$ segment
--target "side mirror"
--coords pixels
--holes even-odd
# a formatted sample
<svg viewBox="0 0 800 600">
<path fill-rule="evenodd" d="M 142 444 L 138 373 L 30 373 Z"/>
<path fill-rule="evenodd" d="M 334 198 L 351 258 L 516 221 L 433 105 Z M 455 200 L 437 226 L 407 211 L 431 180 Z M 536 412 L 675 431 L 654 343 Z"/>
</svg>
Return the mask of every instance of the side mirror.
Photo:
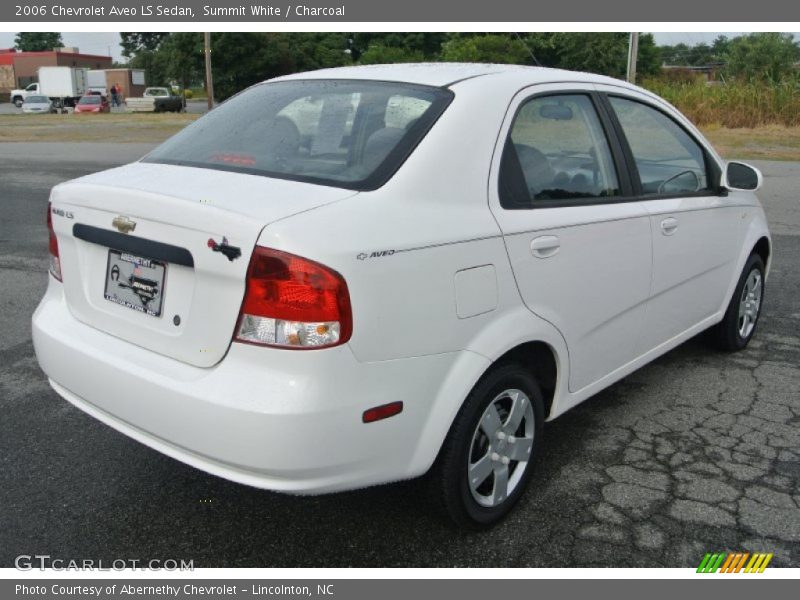
<svg viewBox="0 0 800 600">
<path fill-rule="evenodd" d="M 733 191 L 756 191 L 763 185 L 763 176 L 759 169 L 745 163 L 737 162 L 728 162 L 721 178 L 721 187 Z"/>
</svg>

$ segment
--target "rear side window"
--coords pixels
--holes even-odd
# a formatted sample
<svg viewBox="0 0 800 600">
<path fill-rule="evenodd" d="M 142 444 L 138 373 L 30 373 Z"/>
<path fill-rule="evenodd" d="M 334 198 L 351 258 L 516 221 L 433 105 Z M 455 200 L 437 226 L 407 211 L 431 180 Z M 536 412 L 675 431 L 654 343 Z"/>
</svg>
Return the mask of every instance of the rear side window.
<svg viewBox="0 0 800 600">
<path fill-rule="evenodd" d="M 606 198 L 620 195 L 620 187 L 606 136 L 590 96 L 574 94 L 535 97 L 523 104 L 518 111 L 505 146 L 500 170 L 500 193 L 501 205 L 506 208 L 528 208 Z"/>
<path fill-rule="evenodd" d="M 341 80 L 308 80 L 268 83 L 254 87 L 230 99 L 153 151 L 144 161 L 235 171 L 354 189 L 374 189 L 384 183 L 399 167 L 454 97 L 449 90 L 401 83 Z"/>
<path fill-rule="evenodd" d="M 637 101 L 612 96 L 609 99 L 629 144 L 639 175 L 643 195 L 668 195 L 693 193 L 709 189 L 706 160 L 703 149 L 685 130 L 669 117 L 660 111 Z"/>
</svg>

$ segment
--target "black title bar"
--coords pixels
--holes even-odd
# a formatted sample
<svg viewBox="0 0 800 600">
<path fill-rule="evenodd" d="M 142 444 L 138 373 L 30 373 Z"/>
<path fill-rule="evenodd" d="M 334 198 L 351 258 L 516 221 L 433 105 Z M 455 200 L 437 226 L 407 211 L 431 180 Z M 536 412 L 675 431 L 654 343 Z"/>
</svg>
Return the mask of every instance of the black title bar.
<svg viewBox="0 0 800 600">
<path fill-rule="evenodd" d="M 643 2 L 639 0 L 574 0 L 567 2 L 504 0 L 481 1 L 477 0 L 335 0 L 302 2 L 282 0 L 259 2 L 244 0 L 168 0 L 162 3 L 152 3 L 133 0 L 68 0 L 20 1 L 0 2 L 0 20 L 7 23 L 66 22 L 266 22 L 439 22 L 443 23 L 464 22 L 729 22 L 781 22 L 800 21 L 800 4 L 778 0 L 703 2 L 692 0 L 671 0 L 667 2 Z"/>
</svg>

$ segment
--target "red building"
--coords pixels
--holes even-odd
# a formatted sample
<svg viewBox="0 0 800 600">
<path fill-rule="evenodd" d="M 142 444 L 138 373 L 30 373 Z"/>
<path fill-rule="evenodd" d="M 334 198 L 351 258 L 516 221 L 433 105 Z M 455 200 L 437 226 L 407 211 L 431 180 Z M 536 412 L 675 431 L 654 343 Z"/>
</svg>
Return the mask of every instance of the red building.
<svg viewBox="0 0 800 600">
<path fill-rule="evenodd" d="M 108 56 L 86 54 L 78 53 L 77 48 L 35 52 L 20 52 L 13 49 L 0 49 L 0 94 L 6 94 L 15 88 L 22 88 L 37 80 L 38 69 L 43 66 L 58 66 L 81 67 L 93 69 L 109 69 L 112 65 L 112 58 Z"/>
</svg>

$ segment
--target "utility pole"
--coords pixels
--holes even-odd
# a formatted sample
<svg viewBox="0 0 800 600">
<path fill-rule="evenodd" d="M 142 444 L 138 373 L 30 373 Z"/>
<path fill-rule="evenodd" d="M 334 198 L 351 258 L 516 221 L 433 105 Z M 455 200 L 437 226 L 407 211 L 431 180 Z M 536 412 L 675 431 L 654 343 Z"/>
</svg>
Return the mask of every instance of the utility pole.
<svg viewBox="0 0 800 600">
<path fill-rule="evenodd" d="M 211 47 L 210 32 L 204 32 L 205 73 L 206 77 L 206 89 L 208 110 L 212 110 L 214 103 L 214 99 L 213 84 L 211 64 Z"/>
<path fill-rule="evenodd" d="M 627 71 L 627 81 L 631 83 L 635 84 L 636 80 L 636 72 L 638 52 L 638 46 L 639 32 L 631 32 L 630 34 L 629 45 Z"/>
</svg>

